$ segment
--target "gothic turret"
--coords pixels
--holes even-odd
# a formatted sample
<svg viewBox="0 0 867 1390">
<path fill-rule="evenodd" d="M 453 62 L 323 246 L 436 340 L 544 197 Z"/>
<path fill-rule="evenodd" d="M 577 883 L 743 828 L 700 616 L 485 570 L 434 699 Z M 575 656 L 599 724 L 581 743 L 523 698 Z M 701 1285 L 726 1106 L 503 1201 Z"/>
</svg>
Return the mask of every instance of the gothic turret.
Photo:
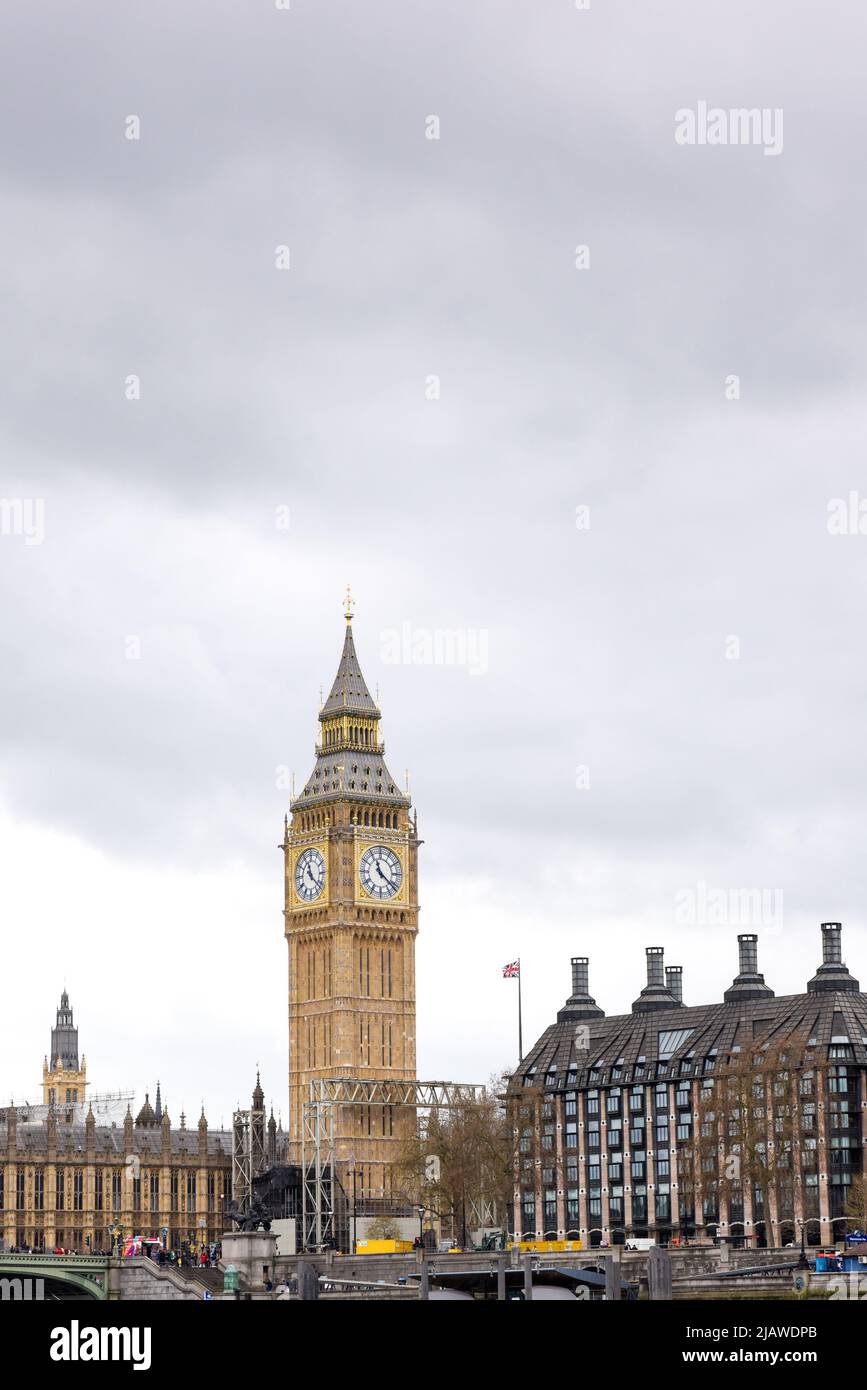
<svg viewBox="0 0 867 1390">
<path fill-rule="evenodd" d="M 146 1093 L 145 1101 L 137 1115 L 135 1121 L 135 1127 L 149 1129 L 158 1128 L 159 1121 L 154 1110 L 149 1101 L 149 1094 Z"/>
<path fill-rule="evenodd" d="M 208 1150 L 208 1131 L 207 1120 L 204 1109 L 203 1101 L 198 1124 L 198 1149 L 199 1153 L 203 1158 L 206 1157 Z"/>
<path fill-rule="evenodd" d="M 50 1052 L 43 1065 L 43 1102 L 49 1105 L 76 1104 L 84 1101 L 86 1092 L 86 1066 L 84 1057 L 79 1058 L 78 1030 L 75 1025 L 67 991 L 64 988 L 56 1015 L 56 1022 L 51 1031 Z"/>
<path fill-rule="evenodd" d="M 253 1104 L 252 1107 L 254 1112 L 264 1112 L 265 1102 L 265 1096 L 260 1081 L 260 1075 L 257 1069 L 257 1076 L 256 1085 L 253 1092 L 252 1099 Z"/>
<path fill-rule="evenodd" d="M 276 1162 L 277 1144 L 277 1127 L 272 1106 L 268 1124 L 267 1154 L 269 1166 Z"/>
<path fill-rule="evenodd" d="M 67 990 L 63 989 L 60 1005 L 56 1014 L 56 1023 L 51 1033 L 51 1050 L 50 1063 L 52 1068 L 60 1066 L 75 1070 L 79 1067 L 78 1047 L 78 1031 L 73 1022 L 73 1012 L 70 1006 Z"/>
</svg>

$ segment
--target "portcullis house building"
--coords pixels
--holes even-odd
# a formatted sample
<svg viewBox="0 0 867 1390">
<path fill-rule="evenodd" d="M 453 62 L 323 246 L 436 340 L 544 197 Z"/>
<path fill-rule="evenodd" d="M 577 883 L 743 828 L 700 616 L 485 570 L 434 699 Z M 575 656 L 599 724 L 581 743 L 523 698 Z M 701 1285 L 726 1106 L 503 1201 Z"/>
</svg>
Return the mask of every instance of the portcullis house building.
<svg viewBox="0 0 867 1390">
<path fill-rule="evenodd" d="M 606 1016 L 589 993 L 587 957 L 572 959 L 572 992 L 552 1024 L 523 1059 L 508 1088 L 516 1135 L 514 1227 L 528 1239 L 579 1239 L 586 1245 L 613 1244 L 644 1236 L 662 1243 L 674 1237 L 776 1247 L 805 1236 L 811 1245 L 831 1242 L 847 1229 L 845 1211 L 853 1181 L 866 1177 L 867 997 L 842 960 L 840 923 L 822 924 L 822 962 L 801 994 L 777 997 L 758 969 L 756 935 L 739 935 L 739 972 L 719 1002 L 691 1008 L 683 1005 L 681 967 L 664 967 L 662 948 L 647 948 L 647 982 L 627 1015 Z"/>
</svg>

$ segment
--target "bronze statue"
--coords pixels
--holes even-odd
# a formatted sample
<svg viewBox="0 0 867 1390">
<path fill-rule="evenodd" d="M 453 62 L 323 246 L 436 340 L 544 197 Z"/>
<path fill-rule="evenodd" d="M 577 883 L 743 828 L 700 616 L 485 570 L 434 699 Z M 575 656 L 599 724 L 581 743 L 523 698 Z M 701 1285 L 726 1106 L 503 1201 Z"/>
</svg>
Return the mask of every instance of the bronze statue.
<svg viewBox="0 0 867 1390">
<path fill-rule="evenodd" d="M 230 1221 L 236 1223 L 240 1231 L 249 1232 L 261 1229 L 269 1232 L 272 1218 L 268 1207 L 260 1198 L 253 1196 L 246 1211 L 242 1211 L 234 1201 L 230 1202 L 226 1210 L 226 1214 Z"/>
</svg>

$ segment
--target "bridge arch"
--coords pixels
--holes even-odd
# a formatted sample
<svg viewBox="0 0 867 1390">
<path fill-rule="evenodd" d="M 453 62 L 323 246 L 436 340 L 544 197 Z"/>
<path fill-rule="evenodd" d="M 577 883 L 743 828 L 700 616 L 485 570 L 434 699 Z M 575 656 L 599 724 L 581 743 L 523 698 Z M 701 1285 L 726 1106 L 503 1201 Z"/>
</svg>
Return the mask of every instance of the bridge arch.
<svg viewBox="0 0 867 1390">
<path fill-rule="evenodd" d="M 104 1302 L 108 1293 L 108 1262 L 97 1257 L 71 1257 L 68 1261 L 61 1256 L 19 1256 L 0 1253 L 0 1301 L 37 1301 L 40 1297 L 40 1285 L 36 1282 L 42 1280 L 41 1297 L 44 1301 L 84 1299 Z"/>
</svg>

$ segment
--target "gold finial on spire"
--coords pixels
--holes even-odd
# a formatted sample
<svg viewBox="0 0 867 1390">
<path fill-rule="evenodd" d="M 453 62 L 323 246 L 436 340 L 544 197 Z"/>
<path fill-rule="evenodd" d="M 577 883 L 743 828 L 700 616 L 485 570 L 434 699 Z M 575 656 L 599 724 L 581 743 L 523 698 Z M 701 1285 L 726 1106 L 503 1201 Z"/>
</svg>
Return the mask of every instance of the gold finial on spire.
<svg viewBox="0 0 867 1390">
<path fill-rule="evenodd" d="M 347 623 L 351 623 L 355 604 L 353 598 L 352 600 L 350 585 L 347 583 L 344 611 L 345 618 Z"/>
</svg>

